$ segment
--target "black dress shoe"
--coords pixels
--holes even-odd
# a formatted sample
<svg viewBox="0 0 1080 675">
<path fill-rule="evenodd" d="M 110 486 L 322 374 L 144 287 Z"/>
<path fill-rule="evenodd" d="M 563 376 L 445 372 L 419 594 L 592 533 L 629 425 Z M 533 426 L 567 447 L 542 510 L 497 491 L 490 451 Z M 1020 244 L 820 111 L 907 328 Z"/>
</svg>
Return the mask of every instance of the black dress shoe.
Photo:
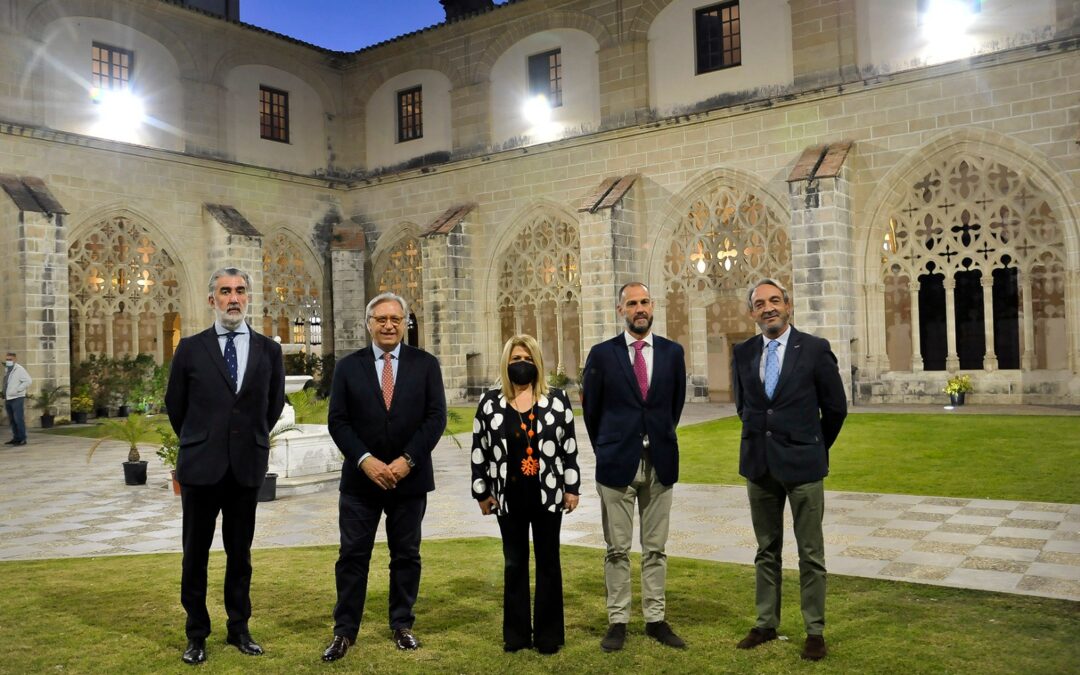
<svg viewBox="0 0 1080 675">
<path fill-rule="evenodd" d="M 18 443 L 19 442 L 14 439 L 12 439 L 4 443 L 6 445 L 17 445 Z"/>
<path fill-rule="evenodd" d="M 827 654 L 827 650 L 824 638 L 820 635 L 808 635 L 805 642 L 803 650 L 800 657 L 805 660 L 818 661 L 824 658 Z"/>
<path fill-rule="evenodd" d="M 251 656 L 257 656 L 263 654 L 264 651 L 260 645 L 254 641 L 251 635 L 246 632 L 227 635 L 226 643 L 236 646 L 241 653 Z"/>
<path fill-rule="evenodd" d="M 188 640 L 187 646 L 182 656 L 183 662 L 190 665 L 197 665 L 206 661 L 205 638 L 193 638 Z"/>
<path fill-rule="evenodd" d="M 331 643 L 325 650 L 322 656 L 322 660 L 328 662 L 339 660 L 345 656 L 349 648 L 354 642 L 348 638 L 343 636 L 335 635 Z"/>
<path fill-rule="evenodd" d="M 601 650 L 609 653 L 623 649 L 626 637 L 626 624 L 622 623 L 614 623 L 609 625 L 608 631 L 600 643 Z"/>
<path fill-rule="evenodd" d="M 18 441 L 11 444 L 14 446 L 25 446 L 27 443 L 26 439 L 21 441 Z"/>
<path fill-rule="evenodd" d="M 645 634 L 666 646 L 681 649 L 686 648 L 686 643 L 674 632 L 666 621 L 648 622 L 645 627 Z"/>
<path fill-rule="evenodd" d="M 415 636 L 409 628 L 399 628 L 394 630 L 393 639 L 398 649 L 403 650 L 415 650 L 419 648 L 419 642 Z"/>
<path fill-rule="evenodd" d="M 777 631 L 773 628 L 760 628 L 754 627 L 749 632 L 737 645 L 737 649 L 751 649 L 770 641 L 777 639 Z"/>
</svg>

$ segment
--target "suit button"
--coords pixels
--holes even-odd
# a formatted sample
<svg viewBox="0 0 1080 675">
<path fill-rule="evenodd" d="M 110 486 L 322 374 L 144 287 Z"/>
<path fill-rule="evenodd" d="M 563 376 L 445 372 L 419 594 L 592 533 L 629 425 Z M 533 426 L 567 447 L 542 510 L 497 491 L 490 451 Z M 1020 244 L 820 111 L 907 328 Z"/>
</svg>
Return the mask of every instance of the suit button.
<svg viewBox="0 0 1080 675">
<path fill-rule="evenodd" d="M 766 431 L 766 437 L 770 437 L 772 436 L 772 432 L 770 431 Z"/>
<path fill-rule="evenodd" d="M 772 409 L 768 409 L 767 412 L 768 415 L 772 415 L 773 414 L 773 410 Z"/>
</svg>

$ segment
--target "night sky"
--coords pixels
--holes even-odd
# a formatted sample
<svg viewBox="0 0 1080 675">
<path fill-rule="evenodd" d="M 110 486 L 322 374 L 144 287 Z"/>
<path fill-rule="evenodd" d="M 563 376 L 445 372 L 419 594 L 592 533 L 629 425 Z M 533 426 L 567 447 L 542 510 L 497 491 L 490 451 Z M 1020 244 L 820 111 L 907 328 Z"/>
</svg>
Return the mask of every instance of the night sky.
<svg viewBox="0 0 1080 675">
<path fill-rule="evenodd" d="M 439 0 L 240 0 L 241 21 L 248 23 L 322 47 L 339 51 L 354 51 L 410 32 L 441 23 L 445 20 L 445 13 Z M 506 0 L 496 0 L 497 5 Z"/>
</svg>

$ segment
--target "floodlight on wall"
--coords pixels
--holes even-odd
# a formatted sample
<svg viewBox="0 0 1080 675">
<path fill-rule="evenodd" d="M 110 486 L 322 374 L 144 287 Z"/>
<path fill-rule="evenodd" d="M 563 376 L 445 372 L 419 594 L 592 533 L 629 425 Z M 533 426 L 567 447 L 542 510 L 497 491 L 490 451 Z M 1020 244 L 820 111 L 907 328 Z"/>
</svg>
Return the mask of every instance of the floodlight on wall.
<svg viewBox="0 0 1080 675">
<path fill-rule="evenodd" d="M 537 95 L 527 99 L 522 108 L 522 115 L 529 127 L 527 134 L 531 139 L 537 142 L 545 142 L 559 138 L 561 131 L 561 124 L 552 121 L 552 109 L 545 95 Z"/>
<path fill-rule="evenodd" d="M 112 90 L 94 87 L 90 92 L 90 97 L 96 109 L 97 121 L 93 128 L 94 135 L 117 140 L 133 142 L 138 140 L 139 127 L 144 123 L 145 112 L 142 100 L 127 89 Z"/>
<path fill-rule="evenodd" d="M 934 63 L 958 59 L 972 54 L 975 46 L 974 40 L 968 32 L 977 17 L 971 0 L 927 0 L 925 11 L 920 18 L 923 36 L 926 40 L 925 57 L 927 62 Z"/>
</svg>

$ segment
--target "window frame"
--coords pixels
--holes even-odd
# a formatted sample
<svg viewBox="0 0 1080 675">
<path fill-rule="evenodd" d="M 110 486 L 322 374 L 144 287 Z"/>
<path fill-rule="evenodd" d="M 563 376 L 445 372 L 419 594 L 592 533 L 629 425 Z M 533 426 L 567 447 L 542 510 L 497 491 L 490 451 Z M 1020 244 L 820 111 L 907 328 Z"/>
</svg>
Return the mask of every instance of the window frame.
<svg viewBox="0 0 1080 675">
<path fill-rule="evenodd" d="M 563 67 L 561 46 L 546 51 L 531 55 L 527 59 L 527 86 L 530 97 L 543 95 L 551 108 L 563 107 Z M 555 59 L 554 64 L 551 57 Z"/>
<path fill-rule="evenodd" d="M 132 87 L 131 83 L 134 70 L 134 50 L 124 48 L 97 41 L 92 41 L 91 56 L 91 68 L 90 81 L 92 86 L 100 90 L 119 91 L 130 91 Z M 127 64 L 113 62 L 115 57 L 127 57 Z M 107 68 L 108 73 L 94 72 L 102 68 L 97 64 L 102 64 Z M 105 59 L 100 58 L 98 51 L 102 52 L 106 55 Z M 120 72 L 114 74 L 118 68 Z"/>
<path fill-rule="evenodd" d="M 259 84 L 259 113 L 260 139 L 290 144 L 290 135 L 289 92 L 265 85 Z M 280 120 L 280 125 L 274 125 L 275 120 Z M 282 98 L 281 101 L 274 100 L 278 97 Z M 269 105 L 269 110 L 265 109 Z"/>
<path fill-rule="evenodd" d="M 395 98 L 396 102 L 396 136 L 398 144 L 423 138 L 423 86 L 419 84 L 396 92 Z"/>
<path fill-rule="evenodd" d="M 741 13 L 739 0 L 729 0 L 694 9 L 694 39 L 695 75 L 701 75 L 740 66 L 742 65 Z M 706 35 L 708 26 L 703 24 L 702 18 L 713 14 L 719 21 L 719 30 L 716 36 Z M 724 29 L 733 25 L 734 28 L 730 34 L 731 45 L 729 49 L 724 49 Z M 725 11 L 735 10 L 735 16 L 724 19 Z M 713 43 L 719 47 L 715 50 L 709 50 L 708 46 Z M 715 58 L 719 59 L 719 65 L 712 64 Z M 702 62 L 708 60 L 707 64 Z"/>
</svg>

